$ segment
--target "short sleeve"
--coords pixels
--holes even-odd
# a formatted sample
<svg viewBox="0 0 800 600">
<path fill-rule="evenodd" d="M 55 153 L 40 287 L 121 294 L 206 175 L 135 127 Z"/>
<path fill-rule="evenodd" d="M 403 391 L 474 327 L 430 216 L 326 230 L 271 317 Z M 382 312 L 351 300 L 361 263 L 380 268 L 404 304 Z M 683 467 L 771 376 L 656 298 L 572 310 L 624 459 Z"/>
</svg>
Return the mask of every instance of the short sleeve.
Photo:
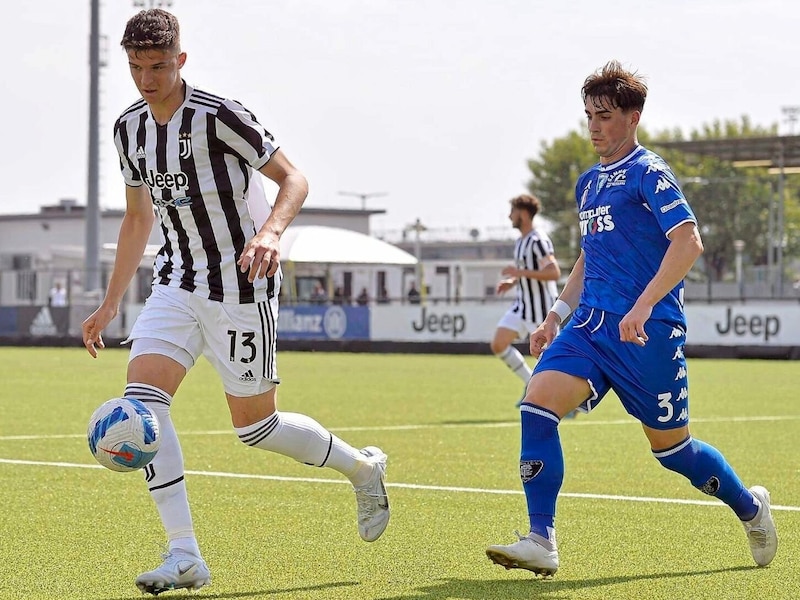
<svg viewBox="0 0 800 600">
<path fill-rule="evenodd" d="M 231 100 L 226 100 L 220 107 L 217 113 L 217 136 L 237 155 L 254 169 L 258 170 L 267 163 L 278 147 L 273 136 L 259 123 L 254 115 L 240 104 Z"/>
</svg>

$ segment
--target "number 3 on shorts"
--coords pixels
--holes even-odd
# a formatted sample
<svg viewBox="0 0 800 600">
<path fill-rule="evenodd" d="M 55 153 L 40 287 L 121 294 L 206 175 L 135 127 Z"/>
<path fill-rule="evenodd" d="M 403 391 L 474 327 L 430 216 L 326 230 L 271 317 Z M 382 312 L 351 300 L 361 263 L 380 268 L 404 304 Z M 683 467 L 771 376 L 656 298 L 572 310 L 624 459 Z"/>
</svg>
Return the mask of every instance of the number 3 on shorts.
<svg viewBox="0 0 800 600">
<path fill-rule="evenodd" d="M 671 420 L 673 416 L 674 410 L 672 403 L 671 404 L 672 395 L 669 391 L 658 395 L 659 403 L 658 401 L 658 406 L 666 410 L 666 414 L 658 417 L 658 421 L 663 422 L 667 422 Z"/>
</svg>

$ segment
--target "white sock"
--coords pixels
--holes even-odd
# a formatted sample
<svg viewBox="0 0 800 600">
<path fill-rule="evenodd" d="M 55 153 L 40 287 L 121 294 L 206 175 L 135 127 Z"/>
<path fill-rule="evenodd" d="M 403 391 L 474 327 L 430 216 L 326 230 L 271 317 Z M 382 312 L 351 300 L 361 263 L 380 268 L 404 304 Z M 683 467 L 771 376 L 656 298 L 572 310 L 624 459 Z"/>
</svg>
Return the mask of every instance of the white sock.
<svg viewBox="0 0 800 600">
<path fill-rule="evenodd" d="M 169 548 L 173 550 L 173 540 L 177 543 L 176 548 L 184 549 L 200 556 L 194 533 L 184 477 L 184 464 L 180 444 L 170 414 L 171 396 L 157 387 L 139 383 L 128 383 L 124 395 L 138 399 L 146 404 L 157 415 L 161 440 L 159 449 L 153 461 L 143 469 L 146 482 L 152 498 L 155 503 L 170 544 Z"/>
<path fill-rule="evenodd" d="M 329 467 L 345 475 L 355 486 L 365 483 L 372 471 L 372 466 L 363 454 L 328 431 L 312 418 L 302 414 L 277 411 L 263 420 L 247 426 L 234 428 L 241 441 L 250 446 L 275 452 L 312 466 Z"/>
<path fill-rule="evenodd" d="M 199 558 L 201 557 L 196 538 L 192 536 L 193 537 L 182 537 L 169 540 L 168 548 L 170 552 L 174 552 L 176 550 L 181 550 Z"/>
<path fill-rule="evenodd" d="M 521 379 L 525 382 L 528 382 L 532 374 L 532 370 L 528 365 L 522 355 L 513 345 L 509 345 L 504 351 L 496 355 L 500 359 Z"/>
</svg>

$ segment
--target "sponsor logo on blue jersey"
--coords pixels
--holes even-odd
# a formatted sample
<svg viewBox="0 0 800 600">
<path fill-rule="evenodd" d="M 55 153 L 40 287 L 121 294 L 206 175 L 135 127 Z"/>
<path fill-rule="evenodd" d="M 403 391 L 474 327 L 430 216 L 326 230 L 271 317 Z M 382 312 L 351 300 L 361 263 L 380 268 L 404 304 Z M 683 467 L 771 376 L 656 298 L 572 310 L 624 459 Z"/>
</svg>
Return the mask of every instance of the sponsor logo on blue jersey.
<svg viewBox="0 0 800 600">
<path fill-rule="evenodd" d="M 679 198 L 668 204 L 660 208 L 660 212 L 663 214 L 673 209 L 682 204 L 686 203 L 685 198 Z"/>
<path fill-rule="evenodd" d="M 611 206 L 605 205 L 588 210 L 582 211 L 579 214 L 581 235 L 585 236 L 613 230 L 615 226 L 612 216 L 610 213 Z"/>
<path fill-rule="evenodd" d="M 626 177 L 627 169 L 620 169 L 615 171 L 608 176 L 608 180 L 605 187 L 608 188 L 620 186 L 624 186 L 626 183 Z"/>
</svg>

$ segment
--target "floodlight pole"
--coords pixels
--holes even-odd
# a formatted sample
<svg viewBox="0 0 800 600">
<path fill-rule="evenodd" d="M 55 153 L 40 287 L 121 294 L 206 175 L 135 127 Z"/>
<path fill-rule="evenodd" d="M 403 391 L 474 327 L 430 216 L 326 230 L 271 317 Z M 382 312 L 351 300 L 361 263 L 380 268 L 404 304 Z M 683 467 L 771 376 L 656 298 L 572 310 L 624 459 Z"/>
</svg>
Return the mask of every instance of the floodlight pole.
<svg viewBox="0 0 800 600">
<path fill-rule="evenodd" d="M 85 240 L 85 274 L 84 291 L 92 292 L 100 288 L 99 232 L 100 228 L 99 195 L 99 82 L 100 65 L 99 0 L 91 0 L 90 35 L 90 76 L 88 150 L 87 196 Z"/>
<path fill-rule="evenodd" d="M 778 196 L 776 210 L 776 231 L 777 245 L 776 252 L 777 274 L 777 293 L 778 297 L 783 297 L 783 284 L 784 280 L 783 267 L 783 247 L 785 234 L 784 227 L 785 180 L 785 165 L 784 146 L 782 142 L 779 148 L 778 161 L 779 172 L 778 179 Z"/>
<path fill-rule="evenodd" d="M 87 196 L 85 219 L 85 272 L 84 291 L 91 292 L 98 290 L 101 284 L 100 247 L 100 232 L 101 218 L 99 202 L 99 165 L 100 161 L 99 142 L 99 98 L 100 68 L 106 65 L 101 58 L 100 7 L 100 0 L 91 0 L 89 53 L 90 75 L 88 137 Z M 140 8 L 169 7 L 173 4 L 171 0 L 134 0 L 133 5 Z"/>
</svg>

